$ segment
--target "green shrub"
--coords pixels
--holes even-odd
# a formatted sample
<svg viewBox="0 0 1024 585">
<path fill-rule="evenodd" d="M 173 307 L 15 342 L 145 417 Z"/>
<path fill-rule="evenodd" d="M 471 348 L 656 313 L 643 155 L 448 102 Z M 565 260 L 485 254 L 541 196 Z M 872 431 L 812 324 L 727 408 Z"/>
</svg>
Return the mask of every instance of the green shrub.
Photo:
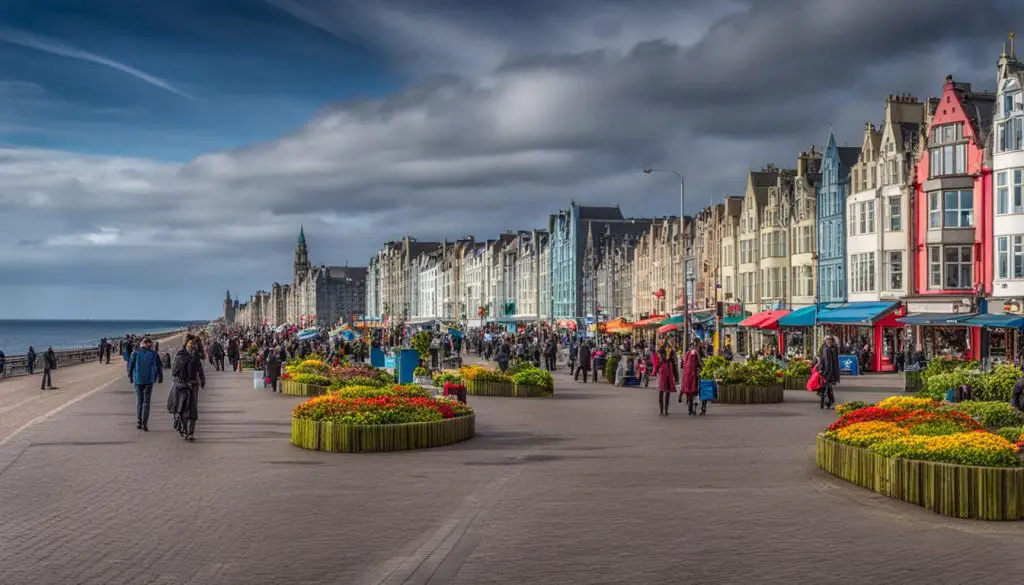
<svg viewBox="0 0 1024 585">
<path fill-rule="evenodd" d="M 290 379 L 298 383 L 328 387 L 332 385 L 332 380 L 328 376 L 320 374 L 308 373 L 300 373 L 291 376 Z"/>
<path fill-rule="evenodd" d="M 953 422 L 947 421 L 936 421 L 917 424 L 910 427 L 910 435 L 931 436 L 951 435 L 965 431 L 962 426 Z"/>
<path fill-rule="evenodd" d="M 520 372 L 529 370 L 535 368 L 532 362 L 528 360 L 522 360 L 517 362 L 508 369 L 508 374 L 513 375 Z"/>
<path fill-rule="evenodd" d="M 996 433 L 1011 442 L 1017 443 L 1022 439 L 1022 435 L 1024 435 L 1024 426 L 1014 426 L 1008 427 L 999 428 Z"/>
<path fill-rule="evenodd" d="M 748 373 L 747 384 L 754 386 L 765 386 L 778 384 L 781 371 L 779 367 L 775 362 L 767 360 L 755 360 L 757 361 L 747 362 L 744 366 Z"/>
<path fill-rule="evenodd" d="M 618 365 L 622 358 L 620 354 L 616 353 L 607 356 L 604 371 L 604 376 L 607 382 L 614 384 Z"/>
<path fill-rule="evenodd" d="M 977 366 L 974 362 L 949 358 L 938 358 L 930 360 L 921 374 L 922 379 L 925 383 L 933 376 L 952 372 L 963 369 L 972 369 Z"/>
<path fill-rule="evenodd" d="M 808 377 L 811 373 L 811 364 L 807 359 L 794 358 L 789 361 L 783 373 L 788 377 Z"/>
<path fill-rule="evenodd" d="M 724 357 L 715 355 L 716 356 L 710 356 L 704 360 L 699 376 L 702 379 L 710 380 L 719 379 L 721 372 L 729 363 Z"/>
<path fill-rule="evenodd" d="M 938 400 L 944 400 L 948 390 L 955 389 L 965 385 L 975 387 L 979 385 L 981 376 L 966 369 L 961 369 L 948 372 L 935 374 L 924 380 L 923 388 L 919 393 L 920 396 L 927 397 Z"/>
<path fill-rule="evenodd" d="M 421 362 L 429 362 L 430 354 L 430 346 L 434 337 L 429 331 L 421 331 L 413 335 L 410 343 L 411 347 L 419 353 Z"/>
<path fill-rule="evenodd" d="M 419 377 L 423 377 L 430 376 L 430 370 L 422 366 L 419 366 L 414 369 L 414 376 Z"/>
<path fill-rule="evenodd" d="M 871 406 L 871 403 L 860 401 L 852 401 L 846 403 L 840 404 L 835 407 L 835 411 L 838 416 L 841 416 L 853 411 L 870 406 Z"/>
<path fill-rule="evenodd" d="M 1024 414 L 1006 402 L 991 402 L 970 400 L 956 404 L 953 408 L 969 415 L 978 420 L 984 428 L 998 428 L 1016 426 L 1024 426 Z"/>
<path fill-rule="evenodd" d="M 994 367 L 990 373 L 976 376 L 971 385 L 971 396 L 972 400 L 1009 402 L 1011 398 L 1013 389 L 1018 380 L 1022 377 L 1021 369 L 1011 364 L 1001 364 Z"/>
<path fill-rule="evenodd" d="M 540 387 L 550 392 L 554 392 L 554 383 L 553 378 L 550 373 L 545 370 L 533 367 L 535 368 L 526 369 L 516 373 L 512 377 L 513 383 L 521 385 L 526 385 Z"/>
<path fill-rule="evenodd" d="M 441 372 L 433 376 L 433 384 L 435 387 L 442 388 L 447 381 L 455 384 L 462 384 L 463 382 L 462 378 L 457 372 Z"/>
</svg>

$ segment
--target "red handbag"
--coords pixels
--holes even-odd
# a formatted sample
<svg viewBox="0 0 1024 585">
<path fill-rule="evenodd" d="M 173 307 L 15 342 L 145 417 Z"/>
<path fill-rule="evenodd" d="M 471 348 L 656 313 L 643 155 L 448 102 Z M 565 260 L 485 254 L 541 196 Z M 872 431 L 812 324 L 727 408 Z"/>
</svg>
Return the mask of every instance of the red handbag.
<svg viewBox="0 0 1024 585">
<path fill-rule="evenodd" d="M 825 384 L 825 379 L 819 371 L 815 369 L 812 373 L 806 385 L 806 389 L 811 392 L 815 392 L 821 389 Z"/>
</svg>

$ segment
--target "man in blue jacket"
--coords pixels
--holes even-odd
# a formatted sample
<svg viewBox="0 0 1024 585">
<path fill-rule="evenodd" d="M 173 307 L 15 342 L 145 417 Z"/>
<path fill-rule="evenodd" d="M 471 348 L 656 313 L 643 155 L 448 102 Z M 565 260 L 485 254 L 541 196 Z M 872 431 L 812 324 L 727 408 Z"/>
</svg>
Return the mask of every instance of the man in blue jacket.
<svg viewBox="0 0 1024 585">
<path fill-rule="evenodd" d="M 162 364 L 159 356 L 152 348 L 152 341 L 146 337 L 142 342 L 141 347 L 132 353 L 128 365 L 128 373 L 129 381 L 134 384 L 137 401 L 137 428 L 148 432 L 148 420 L 150 413 L 151 397 L 154 383 L 163 383 Z"/>
</svg>

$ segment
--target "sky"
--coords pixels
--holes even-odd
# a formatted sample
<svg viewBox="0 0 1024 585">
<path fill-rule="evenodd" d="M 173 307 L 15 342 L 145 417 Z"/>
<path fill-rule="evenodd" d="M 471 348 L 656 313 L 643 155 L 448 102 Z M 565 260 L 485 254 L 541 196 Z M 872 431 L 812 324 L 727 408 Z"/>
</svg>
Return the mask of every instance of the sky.
<svg viewBox="0 0 1024 585">
<path fill-rule="evenodd" d="M 825 143 L 831 130 L 841 145 L 860 146 L 866 121 L 879 124 L 887 94 L 938 95 L 947 74 L 985 90 L 994 90 L 997 58 L 1010 30 L 1024 31 L 1024 14 L 1012 0 L 618 0 L 150 0 L 0 0 L 0 318 L 199 319 L 218 317 L 226 289 L 243 297 L 290 279 L 298 227 L 303 225 L 314 264 L 364 266 L 384 241 L 410 235 L 424 241 L 472 235 L 483 240 L 506 230 L 546 227 L 547 215 L 571 203 L 619 204 L 628 217 L 678 215 L 678 184 L 672 175 L 643 175 L 643 167 L 673 168 L 685 174 L 687 214 L 745 189 L 747 172 L 769 163 L 793 168 L 798 152 Z"/>
</svg>

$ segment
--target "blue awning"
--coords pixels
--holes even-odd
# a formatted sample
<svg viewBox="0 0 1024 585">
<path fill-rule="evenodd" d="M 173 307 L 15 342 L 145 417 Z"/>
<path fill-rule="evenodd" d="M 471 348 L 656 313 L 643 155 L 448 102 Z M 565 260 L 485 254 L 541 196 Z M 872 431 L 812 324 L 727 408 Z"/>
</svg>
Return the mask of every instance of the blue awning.
<svg viewBox="0 0 1024 585">
<path fill-rule="evenodd" d="M 920 313 L 916 314 L 911 314 L 896 320 L 907 325 L 928 326 L 959 325 L 964 325 L 963 321 L 975 316 L 953 313 Z"/>
<path fill-rule="evenodd" d="M 815 305 L 798 309 L 784 316 L 778 320 L 779 327 L 813 327 L 815 320 Z"/>
<path fill-rule="evenodd" d="M 1017 329 L 1024 328 L 1024 316 L 1005 314 L 979 314 L 967 318 L 961 322 L 972 327 L 995 328 L 1012 328 Z"/>
<path fill-rule="evenodd" d="M 824 324 L 851 325 L 865 325 L 869 326 L 890 312 L 899 307 L 900 302 L 855 302 L 838 305 L 833 305 L 819 310 L 817 321 Z"/>
</svg>

